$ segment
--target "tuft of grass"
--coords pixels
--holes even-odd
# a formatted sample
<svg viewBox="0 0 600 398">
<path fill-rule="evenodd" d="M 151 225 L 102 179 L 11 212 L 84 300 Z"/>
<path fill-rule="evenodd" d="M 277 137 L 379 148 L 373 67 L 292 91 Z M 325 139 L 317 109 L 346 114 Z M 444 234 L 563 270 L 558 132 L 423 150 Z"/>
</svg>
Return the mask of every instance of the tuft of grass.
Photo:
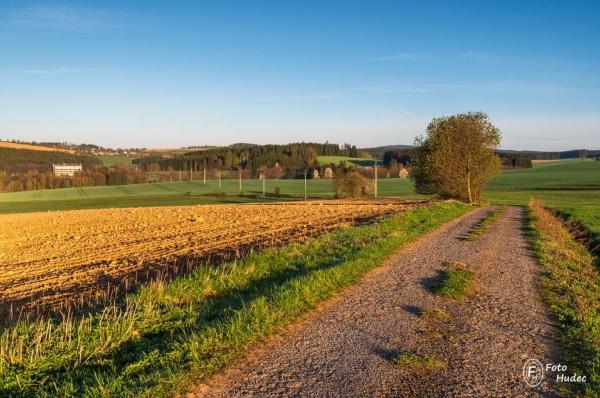
<svg viewBox="0 0 600 398">
<path fill-rule="evenodd" d="M 447 269 L 443 271 L 443 279 L 434 285 L 433 289 L 435 293 L 443 297 L 448 297 L 456 300 L 460 300 L 472 293 L 474 288 L 475 276 L 475 272 L 468 269 L 466 264 L 459 262 L 451 262 L 446 264 Z"/>
<path fill-rule="evenodd" d="M 401 354 L 391 360 L 395 364 L 402 367 L 416 370 L 445 368 L 445 364 L 436 357 L 431 355 L 407 354 Z"/>
<path fill-rule="evenodd" d="M 534 252 L 544 271 L 540 282 L 542 295 L 559 326 L 559 336 L 561 344 L 564 348 L 561 353 L 561 358 L 568 366 L 569 372 L 587 376 L 588 383 L 564 383 L 573 396 L 600 397 L 600 276 L 596 265 L 598 261 L 583 245 L 577 242 L 574 238 L 582 235 L 576 224 L 563 221 L 553 209 L 545 207 L 541 201 L 531 199 L 527 213 L 528 235 Z"/>
<path fill-rule="evenodd" d="M 236 261 L 215 266 L 192 264 L 193 271 L 190 275 L 166 281 L 156 281 L 127 297 L 125 302 L 111 304 L 102 311 L 79 318 L 67 314 L 55 319 L 24 320 L 0 330 L 0 396 L 71 397 L 135 397 L 139 396 L 168 397 L 182 394 L 191 383 L 203 380 L 224 369 L 258 341 L 277 332 L 341 290 L 360 281 L 364 274 L 381 263 L 401 247 L 471 209 L 467 206 L 450 203 L 442 203 L 437 205 L 391 215 L 359 227 L 341 229 L 301 243 L 264 251 Z"/>
<path fill-rule="evenodd" d="M 435 340 L 444 338 L 444 334 L 441 333 L 436 331 L 427 331 L 422 333 L 427 338 L 431 339 L 435 339 Z"/>
<path fill-rule="evenodd" d="M 437 308 L 425 307 L 427 308 L 422 308 L 419 313 L 419 315 L 422 319 L 429 320 L 435 320 L 446 321 L 452 318 L 451 317 L 447 312 Z"/>
<path fill-rule="evenodd" d="M 503 206 L 495 210 L 485 217 L 474 229 L 470 231 L 466 238 L 467 241 L 474 241 L 486 233 L 490 226 L 502 216 L 506 209 L 506 206 Z"/>
</svg>

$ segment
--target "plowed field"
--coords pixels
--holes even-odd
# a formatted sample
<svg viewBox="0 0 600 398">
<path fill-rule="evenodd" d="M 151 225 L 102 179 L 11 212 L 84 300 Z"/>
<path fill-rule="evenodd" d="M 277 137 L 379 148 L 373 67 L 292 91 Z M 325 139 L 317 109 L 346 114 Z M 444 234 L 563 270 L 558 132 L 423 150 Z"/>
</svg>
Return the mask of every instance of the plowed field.
<svg viewBox="0 0 600 398">
<path fill-rule="evenodd" d="M 18 316 L 19 312 L 38 313 L 60 310 L 70 307 L 83 307 L 111 298 L 153 278 L 185 272 L 200 260 L 210 262 L 231 258 L 256 249 L 298 241 L 339 227 L 353 224 L 388 213 L 407 210 L 424 204 L 410 203 L 370 202 L 249 205 L 228 205 L 91 210 L 0 215 L 0 323 Z"/>
</svg>

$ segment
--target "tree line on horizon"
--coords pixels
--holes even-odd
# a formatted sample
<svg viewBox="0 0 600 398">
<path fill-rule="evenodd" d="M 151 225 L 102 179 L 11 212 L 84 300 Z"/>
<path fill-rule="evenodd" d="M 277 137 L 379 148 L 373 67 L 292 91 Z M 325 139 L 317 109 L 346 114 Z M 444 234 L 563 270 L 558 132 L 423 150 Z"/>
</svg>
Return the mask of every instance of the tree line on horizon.
<svg viewBox="0 0 600 398">
<path fill-rule="evenodd" d="M 147 173 L 134 169 L 130 169 L 121 164 L 116 167 L 103 166 L 101 159 L 91 156 L 70 154 L 63 152 L 54 152 L 0 147 L 0 192 L 14 192 L 34 190 L 112 185 L 123 185 L 139 183 L 147 183 L 149 179 Z M 81 163 L 83 170 L 72 176 L 56 176 L 52 170 L 52 164 Z"/>
<path fill-rule="evenodd" d="M 562 151 L 558 152 L 538 151 L 516 151 L 511 153 L 516 153 L 525 155 L 531 158 L 531 160 L 559 160 L 564 159 L 587 158 L 595 158 L 600 157 L 600 150 L 574 149 L 575 150 Z"/>
<path fill-rule="evenodd" d="M 148 157 L 132 161 L 140 165 L 141 169 L 148 172 L 171 171 L 189 171 L 200 172 L 205 170 L 211 175 L 216 171 L 226 171 L 233 170 L 242 172 L 245 178 L 258 178 L 262 175 L 272 178 L 285 178 L 289 179 L 304 178 L 304 171 L 310 176 L 323 174 L 325 168 L 331 168 L 336 175 L 340 169 L 344 174 L 354 167 L 353 163 L 319 162 L 319 156 L 337 156 L 370 159 L 374 157 L 366 150 L 361 150 L 348 144 L 341 146 L 337 144 L 299 143 L 284 145 L 238 145 L 193 152 L 170 158 L 156 157 Z M 400 168 L 410 168 L 417 152 L 417 147 L 409 148 L 405 147 L 390 149 L 384 152 L 380 164 L 389 170 Z M 526 154 L 505 152 L 496 152 L 504 169 L 523 168 L 532 168 L 531 160 Z M 382 147 L 374 148 L 379 152 Z M 397 173 L 391 173 L 397 177 Z"/>
<path fill-rule="evenodd" d="M 174 157 L 146 157 L 132 161 L 145 171 L 152 172 L 173 170 L 178 171 L 224 171 L 233 170 L 249 172 L 251 178 L 258 178 L 262 174 L 271 178 L 304 178 L 304 171 L 313 176 L 315 170 L 322 174 L 327 166 L 332 167 L 336 172 L 338 168 L 348 169 L 352 164 L 341 165 L 336 163 L 320 164 L 318 160 L 318 156 L 335 156 L 370 159 L 371 155 L 364 151 L 359 150 L 356 146 L 348 144 L 341 145 L 325 142 L 327 143 L 293 143 L 285 145 L 261 145 L 239 144 L 227 147 L 221 147 L 200 151 L 192 152 Z"/>
<path fill-rule="evenodd" d="M 251 145 L 239 144 L 231 147 L 219 147 L 168 158 L 158 157 L 147 157 L 135 160 L 137 167 L 132 169 L 121 165 L 106 168 L 97 157 L 57 152 L 52 152 L 0 147 L 0 191 L 11 192 L 28 190 L 113 185 L 123 185 L 149 182 L 152 173 L 155 181 L 176 181 L 181 178 L 180 172 L 199 172 L 206 170 L 208 179 L 216 179 L 220 172 L 222 178 L 237 178 L 241 172 L 242 178 L 254 178 L 285 179 L 304 178 L 305 171 L 309 178 L 342 178 L 352 170 L 367 178 L 374 178 L 373 166 L 361 167 L 348 162 L 319 163 L 319 156 L 334 156 L 373 159 L 368 151 L 349 144 L 340 145 L 327 143 L 297 143 L 285 145 Z M 382 155 L 377 172 L 379 178 L 405 177 L 413 165 L 418 148 L 392 146 Z M 504 169 L 531 167 L 531 159 L 523 153 L 511 152 L 496 152 Z M 51 169 L 54 163 L 82 163 L 83 171 L 72 176 L 54 176 Z M 379 152 L 383 147 L 373 148 Z"/>
<path fill-rule="evenodd" d="M 71 163 L 81 163 L 84 169 L 92 169 L 98 166 L 102 166 L 101 160 L 92 156 L 71 154 L 64 152 L 43 151 L 27 149 L 0 147 L 0 170 L 10 173 L 23 173 L 29 171 L 31 165 L 41 172 L 52 171 L 52 164 Z"/>
<path fill-rule="evenodd" d="M 120 163 L 115 166 L 97 166 L 92 169 L 87 169 L 79 172 L 75 172 L 73 176 L 57 176 L 51 171 L 41 172 L 35 168 L 31 168 L 27 172 L 16 174 L 9 174 L 4 171 L 0 171 L 0 192 L 14 192 L 63 188 L 80 187 L 125 185 L 134 184 L 149 183 L 149 176 L 146 172 L 126 167 Z"/>
</svg>

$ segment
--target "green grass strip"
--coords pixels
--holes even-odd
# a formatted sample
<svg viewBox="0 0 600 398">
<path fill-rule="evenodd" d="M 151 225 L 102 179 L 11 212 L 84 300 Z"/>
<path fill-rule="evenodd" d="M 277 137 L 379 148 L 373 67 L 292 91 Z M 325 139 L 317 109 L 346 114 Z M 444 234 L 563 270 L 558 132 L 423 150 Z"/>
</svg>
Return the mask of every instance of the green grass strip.
<svg viewBox="0 0 600 398">
<path fill-rule="evenodd" d="M 536 256 L 544 271 L 541 280 L 542 295 L 559 326 L 559 336 L 562 348 L 560 360 L 567 363 L 569 373 L 587 377 L 587 383 L 564 383 L 562 387 L 569 390 L 571 396 L 600 397 L 600 277 L 595 264 L 598 260 L 583 246 L 573 240 L 569 231 L 553 211 L 548 210 L 541 202 L 532 201 L 527 213 L 529 238 Z"/>
<path fill-rule="evenodd" d="M 433 320 L 446 321 L 452 318 L 447 312 L 437 308 L 427 307 L 425 308 L 421 308 L 419 312 L 420 317 L 425 320 Z"/>
<path fill-rule="evenodd" d="M 392 362 L 399 366 L 410 369 L 418 370 L 423 369 L 427 369 L 444 368 L 445 366 L 437 357 L 429 355 L 409 354 L 401 354 L 396 357 L 392 359 Z"/>
<path fill-rule="evenodd" d="M 378 266 L 399 248 L 456 217 L 470 211 L 471 207 L 450 203 L 441 204 L 388 216 L 365 226 L 342 229 L 301 243 L 264 251 L 237 261 L 216 266 L 198 266 L 192 274 L 166 283 L 153 283 L 127 299 L 126 303 L 111 307 L 82 319 L 71 319 L 22 322 L 0 331 L 0 396 L 72 397 L 106 397 L 171 396 L 223 369 L 261 339 L 275 333 L 342 289 L 358 282 L 367 271 Z"/>
<path fill-rule="evenodd" d="M 486 233 L 490 226 L 502 216 L 506 209 L 506 206 L 503 206 L 497 209 L 492 212 L 487 216 L 467 235 L 466 240 L 469 241 L 474 241 Z"/>
<path fill-rule="evenodd" d="M 447 263 L 447 269 L 443 271 L 443 279 L 434 285 L 433 289 L 435 293 L 443 297 L 448 297 L 459 301 L 472 292 L 475 279 L 475 272 L 467 269 L 465 263 L 455 262 Z"/>
</svg>

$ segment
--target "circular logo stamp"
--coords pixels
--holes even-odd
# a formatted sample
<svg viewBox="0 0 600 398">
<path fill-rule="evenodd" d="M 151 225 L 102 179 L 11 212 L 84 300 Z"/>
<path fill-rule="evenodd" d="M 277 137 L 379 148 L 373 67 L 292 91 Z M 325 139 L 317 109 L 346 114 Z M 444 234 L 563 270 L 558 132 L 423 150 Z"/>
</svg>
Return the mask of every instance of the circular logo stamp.
<svg viewBox="0 0 600 398">
<path fill-rule="evenodd" d="M 525 364 L 523 370 L 523 376 L 526 383 L 531 387 L 535 387 L 539 385 L 542 381 L 544 376 L 544 370 L 542 364 L 536 359 L 528 359 Z"/>
</svg>

